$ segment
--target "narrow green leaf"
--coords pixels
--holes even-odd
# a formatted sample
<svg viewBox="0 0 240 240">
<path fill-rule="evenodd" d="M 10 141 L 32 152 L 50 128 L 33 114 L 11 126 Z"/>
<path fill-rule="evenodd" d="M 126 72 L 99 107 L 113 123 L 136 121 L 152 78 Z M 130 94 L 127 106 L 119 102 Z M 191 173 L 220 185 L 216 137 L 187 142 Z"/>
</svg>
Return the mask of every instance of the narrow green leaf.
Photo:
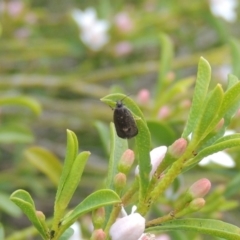
<svg viewBox="0 0 240 240">
<path fill-rule="evenodd" d="M 223 221 L 212 219 L 193 219 L 189 218 L 191 219 L 179 219 L 171 221 L 169 221 L 158 226 L 152 227 L 146 229 L 145 232 L 171 231 L 179 230 L 188 231 L 194 231 L 199 233 L 206 234 L 217 237 L 220 237 L 224 239 L 231 240 L 239 240 L 240 238 L 240 228 L 231 224 L 223 222 Z"/>
<path fill-rule="evenodd" d="M 36 214 L 35 204 L 34 203 L 29 193 L 23 190 L 16 190 L 10 197 L 11 201 L 13 201 L 24 213 L 35 227 L 44 239 L 47 239 L 48 235 L 48 229 L 46 229 L 44 225 L 40 222 Z"/>
<path fill-rule="evenodd" d="M 205 59 L 201 57 L 198 66 L 198 70 L 196 84 L 194 91 L 192 103 L 189 114 L 186 126 L 185 127 L 182 136 L 183 138 L 187 138 L 188 136 L 193 130 L 195 126 L 197 120 L 201 114 L 201 110 L 204 103 L 205 98 L 207 94 L 208 89 L 211 78 L 211 68 L 209 64 Z"/>
<path fill-rule="evenodd" d="M 198 153 L 194 158 L 187 162 L 186 163 L 184 168 L 187 167 L 188 167 L 187 169 L 191 168 L 193 166 L 203 159 L 205 157 L 214 153 L 230 148 L 240 146 L 240 139 L 239 137 L 237 138 L 229 139 L 225 141 L 221 141 L 215 144 L 208 147 L 207 147 Z M 187 170 L 185 169 L 184 169 L 185 171 Z"/>
<path fill-rule="evenodd" d="M 35 99 L 28 97 L 22 96 L 19 96 L 15 97 L 4 97 L 0 98 L 0 105 L 19 105 L 27 107 L 33 111 L 36 115 L 40 115 L 41 111 L 41 105 Z"/>
<path fill-rule="evenodd" d="M 64 218 L 61 224 L 68 228 L 72 223 L 76 221 L 77 218 L 84 214 L 93 210 L 104 206 L 111 205 L 119 203 L 121 203 L 121 200 L 119 196 L 113 191 L 109 189 L 103 189 L 95 192 L 90 195 L 86 198 L 71 211 L 69 215 L 68 213 Z"/>
<path fill-rule="evenodd" d="M 56 156 L 49 151 L 43 148 L 37 147 L 31 147 L 24 151 L 24 155 L 26 159 L 38 169 L 49 177 L 50 180 L 57 186 L 59 181 L 61 172 L 62 170 L 62 166 L 60 162 Z"/>
<path fill-rule="evenodd" d="M 238 78 L 234 75 L 230 74 L 228 76 L 228 82 L 227 89 L 231 88 L 233 86 L 239 82 Z"/>
<path fill-rule="evenodd" d="M 67 146 L 66 153 L 63 170 L 59 181 L 56 197 L 56 201 L 58 201 L 59 196 L 61 193 L 63 186 L 65 183 L 67 176 L 68 178 L 69 172 L 70 172 L 74 161 L 77 155 L 78 149 L 78 141 L 76 136 L 75 133 L 69 130 L 67 130 Z"/>
<path fill-rule="evenodd" d="M 218 84 L 214 89 L 209 95 L 206 100 L 205 105 L 202 109 L 203 114 L 200 116 L 197 124 L 195 130 L 194 128 L 192 140 L 194 141 L 198 141 L 202 139 L 215 128 L 216 122 L 216 117 L 218 117 L 218 112 L 221 107 L 221 106 L 223 99 L 224 94 L 221 85 Z"/>
<path fill-rule="evenodd" d="M 115 190 L 113 183 L 114 183 L 114 178 L 118 171 L 117 169 L 118 163 L 122 155 L 128 148 L 128 143 L 126 139 L 119 138 L 116 133 L 115 127 L 113 123 L 111 123 L 110 126 L 110 155 L 108 167 L 108 172 L 106 184 L 106 188 L 108 188 L 114 190 Z"/>
<path fill-rule="evenodd" d="M 60 236 L 59 240 L 69 240 L 70 237 L 74 234 L 74 230 L 71 228 L 67 228 L 69 229 L 65 229 L 67 230 Z"/>
<path fill-rule="evenodd" d="M 222 128 L 217 132 L 213 130 L 204 140 L 200 145 L 201 145 L 200 149 L 203 149 L 213 144 L 213 143 L 224 135 L 225 131 L 229 125 L 233 116 L 235 115 L 240 106 L 240 100 L 238 99 L 236 99 L 234 104 L 231 105 L 233 106 L 229 106 L 229 107 L 224 115 L 224 116 L 218 116 L 215 121 L 216 124 L 220 121 L 221 117 L 223 117 L 224 121 L 224 124 Z M 228 85 L 227 89 L 229 89 L 239 82 L 239 81 L 236 76 L 229 74 L 228 77 Z"/>
<path fill-rule="evenodd" d="M 232 109 L 232 106 L 236 107 L 236 104 L 239 103 L 240 97 L 240 82 L 238 82 L 238 83 L 234 85 L 225 92 L 223 100 L 220 111 L 219 112 L 219 120 L 230 110 L 228 109 Z"/>
<path fill-rule="evenodd" d="M 233 71 L 232 69 L 233 74 L 237 76 L 239 79 L 240 77 L 240 71 L 239 67 L 240 57 L 240 44 L 238 40 L 234 38 L 231 38 L 229 41 L 231 53 L 232 61 L 232 65 Z"/>
<path fill-rule="evenodd" d="M 153 147 L 164 145 L 169 145 L 173 143 L 176 138 L 176 133 L 171 127 L 168 123 L 164 122 L 160 122 L 159 120 L 148 120 L 147 123 L 151 136 L 152 140 Z"/>
<path fill-rule="evenodd" d="M 140 178 L 139 177 L 140 184 L 139 195 L 140 193 L 139 201 L 143 201 L 146 197 L 146 195 L 149 184 L 150 178 L 149 180 L 150 174 L 149 176 L 152 167 L 151 166 L 150 152 L 151 140 L 150 133 L 145 123 L 142 119 L 138 119 L 136 120 L 139 132 L 137 136 L 136 137 L 136 143 L 138 155 L 139 170 L 139 174 Z"/>
<path fill-rule="evenodd" d="M 96 129 L 97 129 L 102 143 L 105 151 L 108 156 L 109 153 L 109 130 L 108 125 L 107 125 L 104 123 L 100 121 L 95 121 L 94 126 L 95 124 Z"/>
<path fill-rule="evenodd" d="M 62 210 L 66 209 L 79 183 L 84 169 L 87 161 L 90 155 L 90 152 L 81 152 L 76 158 L 73 163 L 71 170 L 68 175 L 64 184 L 61 192 L 57 201 L 56 202 L 56 210 L 54 211 Z"/>
</svg>

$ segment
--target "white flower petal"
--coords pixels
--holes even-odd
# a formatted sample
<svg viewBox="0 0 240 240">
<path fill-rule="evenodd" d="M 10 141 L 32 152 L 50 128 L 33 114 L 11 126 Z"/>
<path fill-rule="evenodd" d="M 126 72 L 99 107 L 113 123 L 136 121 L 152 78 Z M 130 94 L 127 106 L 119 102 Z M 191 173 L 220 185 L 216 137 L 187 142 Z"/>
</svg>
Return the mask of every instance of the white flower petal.
<svg viewBox="0 0 240 240">
<path fill-rule="evenodd" d="M 76 22 L 81 30 L 80 37 L 80 38 L 83 42 L 85 44 L 90 48 L 95 51 L 96 51 L 102 48 L 109 40 L 109 38 L 107 34 L 107 30 L 108 30 L 110 26 L 108 22 L 104 20 L 98 20 L 96 16 L 96 12 L 94 8 L 89 8 L 84 11 L 78 10 L 77 9 L 73 10 L 71 14 L 73 18 Z"/>
<path fill-rule="evenodd" d="M 71 225 L 71 227 L 74 231 L 73 235 L 68 239 L 70 240 L 80 240 L 82 239 L 82 235 L 80 225 L 78 222 L 75 222 L 75 223 Z"/>
<path fill-rule="evenodd" d="M 235 10 L 235 9 L 237 6 L 238 2 L 235 0 L 210 0 L 210 7 L 212 14 L 218 17 L 221 17 L 225 19 L 226 21 L 233 22 L 237 19 L 237 14 Z"/>
<path fill-rule="evenodd" d="M 136 240 L 143 234 L 145 227 L 145 219 L 138 213 L 133 213 L 129 215 L 118 219 L 116 221 L 111 227 L 109 233 L 111 237 L 112 240 Z M 135 208 L 133 206 L 132 212 L 134 212 Z"/>
<path fill-rule="evenodd" d="M 223 151 L 222 151 L 215 153 L 206 157 L 202 159 L 199 163 L 200 166 L 204 166 L 212 162 L 222 166 L 224 167 L 231 168 L 235 166 L 235 162 L 233 160 L 230 155 Z"/>
<path fill-rule="evenodd" d="M 167 151 L 167 147 L 165 146 L 159 146 L 161 147 L 154 148 L 150 153 L 150 154 L 152 169 L 150 173 L 150 176 L 152 176 L 157 169 L 157 168 L 160 164 L 163 159 L 164 158 Z"/>
<path fill-rule="evenodd" d="M 151 178 L 159 165 L 165 156 L 165 155 L 167 151 L 167 147 L 165 146 L 162 146 L 155 148 L 152 150 L 151 149 L 150 156 L 152 168 L 150 174 L 150 178 Z M 135 175 L 138 175 L 139 173 L 139 166 L 137 166 L 135 170 Z"/>
</svg>

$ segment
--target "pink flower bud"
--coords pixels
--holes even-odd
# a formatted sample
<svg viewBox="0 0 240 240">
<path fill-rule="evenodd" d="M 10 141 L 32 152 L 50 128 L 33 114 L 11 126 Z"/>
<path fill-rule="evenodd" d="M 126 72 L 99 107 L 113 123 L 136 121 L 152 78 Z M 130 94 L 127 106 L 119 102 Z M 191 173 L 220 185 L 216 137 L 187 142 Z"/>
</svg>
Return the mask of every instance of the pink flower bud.
<svg viewBox="0 0 240 240">
<path fill-rule="evenodd" d="M 188 191 L 194 199 L 195 198 L 200 198 L 205 196 L 209 191 L 211 187 L 211 183 L 208 179 L 204 178 L 202 179 L 201 179 L 197 181 L 190 187 Z"/>
<path fill-rule="evenodd" d="M 45 221 L 45 216 L 42 211 L 36 211 L 36 215 L 38 218 L 39 219 L 42 221 Z"/>
<path fill-rule="evenodd" d="M 135 156 L 133 151 L 129 149 L 127 149 L 123 154 L 118 164 L 118 171 L 123 173 L 128 174 L 134 161 Z"/>
<path fill-rule="evenodd" d="M 170 146 L 169 147 L 168 151 L 170 155 L 174 157 L 174 158 L 178 158 L 185 152 L 187 145 L 188 144 L 186 139 L 182 138 L 180 138 L 177 140 Z"/>
<path fill-rule="evenodd" d="M 149 103 L 150 98 L 150 94 L 149 90 L 146 89 L 142 89 L 138 92 L 137 96 L 138 102 L 143 105 L 145 105 Z"/>
<path fill-rule="evenodd" d="M 196 198 L 190 202 L 189 207 L 191 210 L 196 211 L 200 210 L 205 204 L 205 200 L 202 198 Z"/>
<path fill-rule="evenodd" d="M 101 229 L 97 229 L 96 231 L 95 229 L 92 235 L 91 240 L 105 240 L 106 238 L 106 233 Z"/>
<path fill-rule="evenodd" d="M 138 213 L 134 213 L 135 208 L 136 210 L 135 205 L 132 210 L 132 213 L 129 215 L 116 220 L 116 221 L 111 227 L 109 233 L 111 237 L 112 240 L 136 240 L 139 238 L 140 238 L 144 231 L 145 227 L 145 219 Z"/>
<path fill-rule="evenodd" d="M 126 12 L 121 12 L 116 15 L 114 21 L 115 19 L 115 23 L 117 27 L 121 32 L 126 33 L 131 32 L 133 30 L 134 26 L 134 25 L 131 18 L 129 16 Z"/>
<path fill-rule="evenodd" d="M 125 187 L 126 183 L 126 175 L 123 173 L 119 173 L 115 175 L 114 180 L 114 185 L 116 189 L 121 190 Z"/>
<path fill-rule="evenodd" d="M 167 106 L 162 106 L 162 109 L 161 107 L 158 113 L 158 118 L 160 119 L 164 119 L 168 117 L 169 117 L 169 116 L 171 112 L 170 108 Z"/>
</svg>

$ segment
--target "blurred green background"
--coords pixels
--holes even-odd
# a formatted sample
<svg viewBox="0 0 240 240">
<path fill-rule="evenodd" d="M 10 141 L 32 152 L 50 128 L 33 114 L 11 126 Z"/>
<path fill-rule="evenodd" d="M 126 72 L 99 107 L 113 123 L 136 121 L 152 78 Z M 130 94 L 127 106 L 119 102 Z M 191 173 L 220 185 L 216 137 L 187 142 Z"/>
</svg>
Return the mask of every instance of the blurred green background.
<svg viewBox="0 0 240 240">
<path fill-rule="evenodd" d="M 110 107 L 103 104 L 99 99 L 110 93 L 121 92 L 133 98 L 140 106 L 148 122 L 152 137 L 152 147 L 171 144 L 181 135 L 189 109 L 199 57 L 202 56 L 208 60 L 213 70 L 213 85 L 219 82 L 225 87 L 228 73 L 232 73 L 240 77 L 240 69 L 237 64 L 240 59 L 239 40 L 240 32 L 238 15 L 240 11 L 238 0 L 233 11 L 237 16 L 229 19 L 214 15 L 207 0 L 186 1 L 156 0 L 123 1 L 119 0 L 83 1 L 71 0 L 67 1 L 45 0 L 0 0 L 0 7 L 0 169 L 0 220 L 3 224 L 6 233 L 10 234 L 29 226 L 29 222 L 8 199 L 13 191 L 20 188 L 29 191 L 32 195 L 38 209 L 43 211 L 47 217 L 52 216 L 54 199 L 57 181 L 65 154 L 66 138 L 66 129 L 71 129 L 77 134 L 80 144 L 80 150 L 91 150 L 91 156 L 79 187 L 70 206 L 74 206 L 90 193 L 103 185 L 107 169 L 109 140 L 108 129 L 113 113 Z M 179 179 L 172 191 L 184 189 L 197 179 L 207 176 L 216 186 L 228 184 L 233 177 L 238 177 L 239 165 L 236 160 L 240 155 L 239 148 L 230 151 L 236 162 L 236 168 L 226 169 L 220 167 L 196 168 Z M 80 26 L 73 16 L 73 10 L 81 10 L 83 15 L 90 7 L 95 14 L 95 21 L 105 21 L 105 30 L 97 31 L 93 42 L 101 38 L 102 34 L 107 38 L 106 43 L 97 48 L 83 40 L 90 36 L 91 26 Z M 221 209 L 216 209 L 216 212 L 208 215 L 234 223 L 240 220 L 233 210 L 224 215 Z M 238 132 L 239 126 L 239 114 L 233 119 L 231 128 Z M 162 79 L 162 96 L 156 96 L 158 78 Z M 228 196 L 238 199 L 239 193 L 234 191 Z M 134 146 L 134 140 L 129 140 L 130 146 Z M 165 63 L 167 71 L 163 72 L 162 67 Z M 166 195 L 170 205 L 173 200 Z M 234 207 L 238 207 L 235 201 Z"/>
</svg>

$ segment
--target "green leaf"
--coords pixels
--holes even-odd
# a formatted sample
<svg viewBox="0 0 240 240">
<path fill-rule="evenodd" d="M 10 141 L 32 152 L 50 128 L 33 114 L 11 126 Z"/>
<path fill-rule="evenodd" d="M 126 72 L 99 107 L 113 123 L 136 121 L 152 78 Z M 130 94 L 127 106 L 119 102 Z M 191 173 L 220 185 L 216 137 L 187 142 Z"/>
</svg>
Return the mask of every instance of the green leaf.
<svg viewBox="0 0 240 240">
<path fill-rule="evenodd" d="M 218 120 L 219 119 L 218 112 L 221 107 L 221 106 L 223 99 L 224 94 L 221 85 L 218 84 L 214 89 L 209 95 L 206 100 L 205 104 L 206 105 L 202 107 L 202 111 L 203 115 L 199 116 L 199 120 L 197 124 L 195 130 L 194 128 L 193 133 L 192 140 L 193 142 L 201 140 L 216 127 L 216 116 Z"/>
<path fill-rule="evenodd" d="M 113 123 L 111 123 L 110 126 L 110 157 L 108 167 L 108 172 L 106 184 L 106 188 L 108 188 L 114 190 L 115 190 L 114 185 L 114 178 L 118 171 L 117 169 L 118 163 L 120 159 L 123 154 L 128 148 L 128 143 L 126 139 L 119 138 L 116 133 L 115 127 Z"/>
<path fill-rule="evenodd" d="M 42 225 L 37 216 L 36 213 L 35 205 L 29 193 L 23 190 L 16 190 L 10 197 L 11 201 L 13 201 L 24 213 L 32 223 L 44 239 L 47 239 L 48 235 L 48 229 L 45 228 L 45 225 Z"/>
<path fill-rule="evenodd" d="M 145 232 L 171 231 L 179 230 L 188 231 L 192 231 L 197 232 L 202 234 L 206 234 L 217 237 L 220 237 L 224 239 L 231 240 L 239 240 L 240 238 L 240 228 L 231 224 L 223 222 L 223 221 L 212 219 L 193 219 L 189 218 L 191 219 L 179 219 L 171 221 L 169 221 L 158 226 L 152 227 L 146 229 Z"/>
<path fill-rule="evenodd" d="M 142 119 L 138 119 L 136 120 L 139 132 L 137 136 L 136 137 L 136 143 L 138 155 L 139 171 L 139 184 L 140 182 L 139 188 L 140 186 L 139 193 L 139 202 L 143 202 L 146 197 L 146 195 L 148 188 L 150 179 L 150 172 L 152 167 L 151 164 L 150 153 L 151 139 L 149 130 L 145 123 Z"/>
<path fill-rule="evenodd" d="M 186 126 L 185 127 L 183 132 L 182 137 L 186 139 L 188 136 L 193 130 L 195 126 L 196 122 L 199 117 L 200 116 L 202 107 L 207 94 L 208 89 L 211 78 L 211 68 L 209 64 L 205 59 L 201 57 L 198 66 L 198 70 L 196 84 L 194 91 L 192 103 Z"/>
<path fill-rule="evenodd" d="M 240 98 L 240 82 L 237 83 L 231 87 L 225 92 L 223 100 L 220 111 L 219 112 L 219 117 L 218 115 L 219 121 L 229 110 L 230 109 L 232 110 L 233 105 L 235 108 L 237 103 L 238 104 L 239 104 Z"/>
<path fill-rule="evenodd" d="M 67 130 L 67 146 L 66 153 L 63 170 L 62 172 L 58 186 L 56 197 L 56 201 L 58 200 L 59 196 L 61 193 L 62 189 L 67 177 L 68 177 L 69 173 L 70 172 L 74 161 L 77 155 L 78 151 L 78 141 L 76 136 L 75 133 L 69 130 Z"/>
<path fill-rule="evenodd" d="M 75 222 L 77 218 L 86 213 L 93 211 L 93 210 L 104 206 L 111 205 L 119 203 L 121 203 L 121 200 L 119 196 L 113 191 L 109 189 L 103 189 L 95 192 L 90 195 L 86 198 L 79 204 L 68 214 L 63 218 L 62 225 L 63 225 L 68 228 L 70 226 Z"/>
<path fill-rule="evenodd" d="M 109 153 L 109 135 L 110 135 L 108 126 L 104 123 L 100 121 L 95 121 L 94 126 L 95 124 L 96 129 L 97 129 L 102 143 L 105 151 L 108 155 Z"/>
<path fill-rule="evenodd" d="M 62 166 L 60 162 L 56 156 L 49 151 L 43 148 L 37 147 L 31 147 L 24 151 L 24 155 L 26 159 L 38 169 L 49 177 L 50 180 L 57 186 L 59 181 L 61 172 L 62 170 Z"/>
<path fill-rule="evenodd" d="M 147 123 L 149 130 L 151 135 L 152 141 L 154 144 L 154 146 L 169 145 L 174 142 L 175 138 L 176 140 L 176 135 L 172 128 L 166 123 L 158 121 L 152 120 L 148 120 Z"/>
<path fill-rule="evenodd" d="M 84 169 L 89 156 L 90 156 L 90 152 L 81 152 L 76 158 L 74 161 L 68 176 L 67 177 L 62 189 L 62 190 L 59 195 L 59 197 L 56 201 L 56 210 L 54 211 L 60 211 L 65 210 L 75 191 L 79 183 Z"/>
<path fill-rule="evenodd" d="M 74 230 L 71 228 L 67 228 L 69 229 L 65 229 L 67 230 L 60 236 L 59 240 L 69 240 L 70 237 L 74 234 Z"/>
<path fill-rule="evenodd" d="M 187 169 L 191 168 L 205 157 L 217 152 L 230 148 L 235 147 L 240 145 L 240 138 L 236 136 L 237 137 L 230 138 L 233 136 L 225 136 L 228 137 L 225 141 L 221 141 L 221 139 L 215 143 L 215 144 L 205 148 L 201 151 L 192 159 L 186 162 L 185 166 L 183 168 L 188 167 Z M 183 170 L 186 171 L 186 169 Z M 225 137 L 224 138 L 225 140 Z"/>
<path fill-rule="evenodd" d="M 238 77 L 239 79 L 240 77 L 240 71 L 239 67 L 240 57 L 240 44 L 238 40 L 234 38 L 231 38 L 229 41 L 231 53 L 232 61 L 232 73 Z"/>
<path fill-rule="evenodd" d="M 232 118 L 235 114 L 239 108 L 240 104 L 240 101 L 237 97 L 231 107 L 230 105 L 223 117 L 224 119 L 224 123 L 222 128 L 217 132 L 214 130 L 207 136 L 201 144 L 201 148 L 199 149 L 203 149 L 211 145 L 217 140 L 224 135 L 225 131 L 229 125 L 231 121 Z M 236 76 L 229 74 L 228 77 L 228 86 L 227 88 L 229 89 L 239 82 L 239 81 Z M 218 116 L 217 120 L 215 120 L 216 125 L 220 119 L 223 116 Z"/>
<path fill-rule="evenodd" d="M 14 123 L 7 123 L 9 124 L 1 125 L 0 128 L 0 143 L 31 143 L 34 141 L 34 137 L 31 131 L 27 126 Z"/>
<path fill-rule="evenodd" d="M 28 97 L 22 96 L 19 96 L 15 97 L 4 97 L 0 98 L 0 105 L 19 105 L 27 107 L 31 109 L 36 115 L 40 115 L 41 111 L 41 105 L 35 99 Z"/>
</svg>

